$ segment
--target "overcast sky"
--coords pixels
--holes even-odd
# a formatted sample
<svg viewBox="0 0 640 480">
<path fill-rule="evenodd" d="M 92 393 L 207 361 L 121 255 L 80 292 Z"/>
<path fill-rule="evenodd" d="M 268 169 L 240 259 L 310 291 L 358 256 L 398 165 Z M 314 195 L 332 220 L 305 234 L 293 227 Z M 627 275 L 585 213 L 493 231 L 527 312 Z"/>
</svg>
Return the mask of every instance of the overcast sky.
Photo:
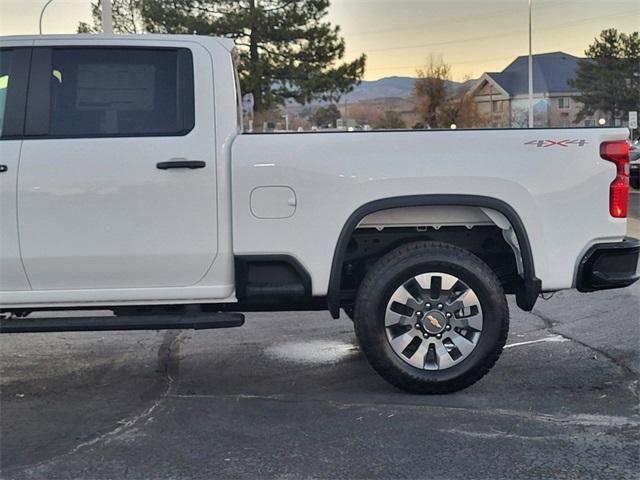
<svg viewBox="0 0 640 480">
<path fill-rule="evenodd" d="M 485 71 L 500 71 L 517 56 L 526 54 L 528 49 L 527 18 L 528 0 L 332 0 L 330 20 L 340 26 L 347 43 L 347 56 L 352 58 L 364 52 L 368 55 L 366 79 L 374 79 L 394 75 L 415 76 L 415 69 L 425 64 L 430 55 L 442 55 L 445 61 L 452 65 L 454 79 L 460 80 L 467 75 L 475 78 Z M 628 32 L 640 29 L 640 0 L 533 0 L 534 54 L 560 50 L 581 56 L 586 47 L 602 29 L 612 27 Z M 46 0 L 0 0 L 0 35 L 37 33 L 39 12 Z M 90 16 L 90 0 L 54 0 L 47 10 L 43 24 L 43 33 L 74 33 L 79 20 L 88 20 Z"/>
</svg>

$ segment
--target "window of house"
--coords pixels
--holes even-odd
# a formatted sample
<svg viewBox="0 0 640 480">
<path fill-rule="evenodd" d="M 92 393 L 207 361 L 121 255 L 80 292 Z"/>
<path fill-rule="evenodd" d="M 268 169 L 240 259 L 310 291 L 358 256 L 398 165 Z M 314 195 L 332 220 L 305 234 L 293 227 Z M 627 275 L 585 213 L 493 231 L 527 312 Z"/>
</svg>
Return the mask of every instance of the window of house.
<svg viewBox="0 0 640 480">
<path fill-rule="evenodd" d="M 504 109 L 504 101 L 500 100 L 501 101 L 494 101 L 492 104 L 492 112 L 495 113 L 502 113 Z"/>
<path fill-rule="evenodd" d="M 570 98 L 566 97 L 562 97 L 558 98 L 558 105 L 559 109 L 569 109 L 570 107 Z"/>
<path fill-rule="evenodd" d="M 192 55 L 188 49 L 86 48 L 70 48 L 65 49 L 54 49 L 52 55 L 52 74 L 50 78 L 50 114 L 49 135 L 54 136 L 73 136 L 92 137 L 117 136 L 184 135 L 194 127 L 194 99 Z"/>
</svg>

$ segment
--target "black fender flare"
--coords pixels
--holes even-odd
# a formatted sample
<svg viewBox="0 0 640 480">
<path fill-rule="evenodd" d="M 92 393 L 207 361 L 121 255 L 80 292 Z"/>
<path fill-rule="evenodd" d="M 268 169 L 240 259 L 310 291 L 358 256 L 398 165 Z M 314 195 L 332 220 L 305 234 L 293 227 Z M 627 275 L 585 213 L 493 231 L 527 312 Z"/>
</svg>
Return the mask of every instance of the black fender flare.
<svg viewBox="0 0 640 480">
<path fill-rule="evenodd" d="M 341 305 L 340 289 L 342 273 L 342 267 L 349 241 L 358 224 L 369 214 L 379 211 L 404 207 L 431 206 L 461 206 L 487 208 L 497 211 L 505 216 L 512 226 L 517 237 L 521 252 L 523 264 L 523 276 L 521 284 L 517 286 L 516 297 L 518 306 L 524 310 L 531 311 L 541 291 L 541 281 L 536 277 L 532 250 L 525 227 L 519 215 L 508 203 L 492 197 L 472 195 L 450 194 L 424 194 L 392 197 L 372 201 L 361 206 L 351 214 L 345 223 L 338 238 L 333 257 L 327 296 L 328 308 L 333 318 L 339 318 L 339 312 Z"/>
</svg>

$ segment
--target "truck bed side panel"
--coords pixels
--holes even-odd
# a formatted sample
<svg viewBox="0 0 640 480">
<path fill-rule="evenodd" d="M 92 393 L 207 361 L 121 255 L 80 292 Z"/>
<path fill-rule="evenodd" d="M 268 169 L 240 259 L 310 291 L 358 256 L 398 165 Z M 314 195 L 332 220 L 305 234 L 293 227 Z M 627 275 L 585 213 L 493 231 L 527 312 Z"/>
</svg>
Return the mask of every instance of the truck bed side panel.
<svg viewBox="0 0 640 480">
<path fill-rule="evenodd" d="M 398 196 L 433 194 L 485 195 L 506 202 L 519 214 L 526 228 L 533 254 L 536 276 L 541 279 L 544 291 L 572 287 L 577 259 L 594 241 L 621 239 L 626 233 L 626 220 L 609 216 L 609 186 L 615 175 L 615 165 L 599 158 L 599 146 L 602 141 L 624 140 L 628 134 L 625 129 L 502 130 L 296 134 L 240 135 L 232 147 L 234 250 L 235 255 L 283 254 L 295 257 L 311 273 L 314 295 L 326 295 L 334 251 L 339 234 L 349 216 L 359 207 L 371 201 Z M 251 212 L 250 197 L 255 188 L 267 186 L 287 187 L 295 191 L 295 212 L 287 218 L 258 218 Z"/>
</svg>

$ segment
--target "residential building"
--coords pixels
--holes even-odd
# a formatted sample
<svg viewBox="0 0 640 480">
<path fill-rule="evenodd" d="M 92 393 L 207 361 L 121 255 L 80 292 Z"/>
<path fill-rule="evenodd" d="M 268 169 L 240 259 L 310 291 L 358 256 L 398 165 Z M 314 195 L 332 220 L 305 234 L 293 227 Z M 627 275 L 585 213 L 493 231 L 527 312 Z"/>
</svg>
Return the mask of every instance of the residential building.
<svg viewBox="0 0 640 480">
<path fill-rule="evenodd" d="M 576 116 L 582 106 L 576 99 L 579 92 L 567 82 L 575 76 L 580 58 L 561 52 L 533 55 L 533 77 L 534 127 L 596 126 L 596 117 L 587 118 L 576 124 Z M 529 89 L 528 56 L 519 56 L 501 72 L 489 72 L 482 75 L 470 91 L 478 107 L 479 112 L 487 118 L 490 126 L 496 128 L 508 128 L 527 127 L 529 115 Z"/>
</svg>

